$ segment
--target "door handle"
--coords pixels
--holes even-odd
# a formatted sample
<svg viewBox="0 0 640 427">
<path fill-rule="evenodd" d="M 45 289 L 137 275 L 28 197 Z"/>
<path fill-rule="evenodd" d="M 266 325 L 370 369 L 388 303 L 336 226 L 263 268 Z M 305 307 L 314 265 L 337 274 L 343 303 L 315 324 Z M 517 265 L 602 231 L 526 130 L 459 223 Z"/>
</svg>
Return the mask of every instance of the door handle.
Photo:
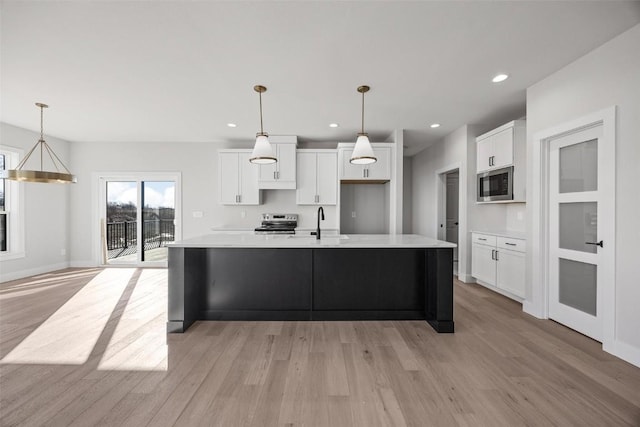
<svg viewBox="0 0 640 427">
<path fill-rule="evenodd" d="M 592 245 L 601 246 L 599 247 L 603 248 L 603 241 L 601 240 L 598 242 L 585 242 L 585 244 Z"/>
<path fill-rule="evenodd" d="M 455 222 L 454 225 L 456 225 L 456 226 L 460 224 L 457 222 Z"/>
</svg>

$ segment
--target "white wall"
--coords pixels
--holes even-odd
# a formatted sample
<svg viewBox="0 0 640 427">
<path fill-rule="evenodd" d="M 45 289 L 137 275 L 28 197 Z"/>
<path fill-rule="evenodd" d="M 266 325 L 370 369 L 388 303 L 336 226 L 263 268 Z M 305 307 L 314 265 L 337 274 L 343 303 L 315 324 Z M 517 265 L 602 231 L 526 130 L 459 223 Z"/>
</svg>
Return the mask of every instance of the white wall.
<svg viewBox="0 0 640 427">
<path fill-rule="evenodd" d="M 79 181 L 71 190 L 70 199 L 71 225 L 70 234 L 72 265 L 95 265 L 92 253 L 98 243 L 91 239 L 92 231 L 99 226 L 95 219 L 92 204 L 98 193 L 96 182 L 91 178 L 95 172 L 180 172 L 182 176 L 182 225 L 183 239 L 210 233 L 212 227 L 231 227 L 254 228 L 260 223 L 260 214 L 268 212 L 298 213 L 300 228 L 316 228 L 315 215 L 317 206 L 297 206 L 295 200 L 295 190 L 263 190 L 263 204 L 256 206 L 223 206 L 218 203 L 217 171 L 218 167 L 217 152 L 220 148 L 251 148 L 251 144 L 241 147 L 237 144 L 214 144 L 174 142 L 170 143 L 74 143 L 71 148 L 71 160 Z M 322 225 L 324 229 L 337 228 L 336 206 L 324 206 L 326 219 Z M 192 212 L 201 210 L 204 214 L 202 218 L 194 218 Z M 240 217 L 244 210 L 245 218 Z"/>
<path fill-rule="evenodd" d="M 413 198 L 412 189 L 412 157 L 403 157 L 403 214 L 402 233 L 407 234 L 412 234 L 412 202 Z"/>
<path fill-rule="evenodd" d="M 0 281 L 12 280 L 30 275 L 68 267 L 69 253 L 68 231 L 69 223 L 68 212 L 70 185 L 63 184 L 19 183 L 20 189 L 24 196 L 23 216 L 25 235 L 25 257 L 11 260 L 4 260 L 0 262 Z M 22 149 L 25 156 L 39 138 L 40 134 L 0 122 L 0 143 L 5 146 Z M 45 135 L 45 140 L 65 164 L 74 172 L 69 160 L 69 143 L 65 141 Z M 30 169 L 39 169 L 39 153 L 34 153 L 26 167 Z"/>
<path fill-rule="evenodd" d="M 533 151 L 538 149 L 533 140 L 533 134 L 610 106 L 617 105 L 616 142 L 616 292 L 615 307 L 616 317 L 615 334 L 617 354 L 640 366 L 640 308 L 640 192 L 638 188 L 640 175 L 640 24 L 631 29 L 531 87 L 527 91 L 527 127 L 528 159 L 532 158 Z M 530 298 L 534 287 L 541 287 L 542 283 L 532 283 L 532 258 L 528 253 L 527 262 L 527 291 Z M 530 239 L 534 238 L 532 212 L 537 207 L 527 204 L 527 227 Z M 527 182 L 528 189 L 535 185 L 532 175 L 528 171 Z M 533 170 L 530 163 L 527 171 Z"/>
</svg>

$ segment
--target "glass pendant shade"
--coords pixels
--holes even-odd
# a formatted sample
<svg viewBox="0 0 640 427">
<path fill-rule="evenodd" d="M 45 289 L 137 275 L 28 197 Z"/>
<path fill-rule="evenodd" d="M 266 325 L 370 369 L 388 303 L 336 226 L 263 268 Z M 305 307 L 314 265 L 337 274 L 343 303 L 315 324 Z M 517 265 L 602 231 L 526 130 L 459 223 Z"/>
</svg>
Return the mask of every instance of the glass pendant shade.
<svg viewBox="0 0 640 427">
<path fill-rule="evenodd" d="M 267 88 L 261 85 L 257 85 L 253 88 L 259 95 L 260 117 L 260 131 L 256 135 L 256 140 L 253 151 L 249 160 L 251 163 L 258 164 L 271 164 L 277 162 L 277 158 L 274 154 L 273 149 L 268 139 L 268 134 L 264 132 L 263 128 L 262 109 L 262 93 L 266 92 Z"/>
<path fill-rule="evenodd" d="M 361 132 L 358 136 L 352 155 L 350 159 L 350 163 L 355 164 L 370 164 L 376 162 L 378 158 L 376 158 L 367 134 L 362 134 Z"/>
<path fill-rule="evenodd" d="M 369 86 L 364 85 L 358 87 L 357 91 L 362 94 L 362 129 L 360 133 L 358 133 L 357 139 L 350 159 L 350 163 L 364 165 L 373 163 L 377 161 L 372 147 L 368 138 L 368 134 L 364 132 L 364 94 L 370 90 Z"/>
<path fill-rule="evenodd" d="M 263 133 L 257 133 L 256 140 L 254 148 L 250 158 L 250 163 L 261 164 L 270 164 L 276 162 L 276 158 L 274 155 L 272 147 L 268 139 L 268 135 Z"/>
</svg>

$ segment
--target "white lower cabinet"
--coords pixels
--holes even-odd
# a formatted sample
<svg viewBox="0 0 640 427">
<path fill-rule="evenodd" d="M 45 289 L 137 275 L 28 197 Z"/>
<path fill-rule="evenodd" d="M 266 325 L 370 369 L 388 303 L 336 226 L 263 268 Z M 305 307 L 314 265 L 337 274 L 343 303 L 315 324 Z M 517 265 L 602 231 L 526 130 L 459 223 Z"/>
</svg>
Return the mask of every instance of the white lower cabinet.
<svg viewBox="0 0 640 427">
<path fill-rule="evenodd" d="M 472 233 L 472 276 L 476 278 L 479 283 L 494 290 L 498 290 L 505 295 L 520 300 L 525 297 L 525 264 L 526 240 L 480 233 Z"/>
</svg>

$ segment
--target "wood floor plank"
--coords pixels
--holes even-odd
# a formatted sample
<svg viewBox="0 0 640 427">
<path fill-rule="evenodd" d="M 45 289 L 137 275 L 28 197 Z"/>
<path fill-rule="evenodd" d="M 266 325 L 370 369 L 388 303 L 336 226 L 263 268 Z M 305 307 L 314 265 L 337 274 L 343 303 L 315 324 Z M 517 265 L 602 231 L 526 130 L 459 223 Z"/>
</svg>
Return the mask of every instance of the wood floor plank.
<svg viewBox="0 0 640 427">
<path fill-rule="evenodd" d="M 438 334 L 423 321 L 293 322 L 197 322 L 184 334 L 166 334 L 166 269 L 136 269 L 103 275 L 103 269 L 69 269 L 0 284 L 0 426 L 198 426 L 311 426 L 315 427 L 438 426 L 640 426 L 640 369 L 602 351 L 600 344 L 552 321 L 538 320 L 524 314 L 519 304 L 479 286 L 454 283 L 456 334 Z M 32 363 L 30 350 L 51 352 L 53 358 Z M 55 332 L 26 347 L 23 343 L 47 328 Z M 116 302 L 109 312 L 96 316 L 95 311 L 103 300 Z M 87 303 L 76 310 L 60 309 L 81 297 Z M 84 345 L 90 345 L 88 358 L 79 361 L 75 356 L 88 352 Z M 94 338 L 81 340 L 83 333 Z M 85 292 L 91 282 L 92 294 Z"/>
</svg>

